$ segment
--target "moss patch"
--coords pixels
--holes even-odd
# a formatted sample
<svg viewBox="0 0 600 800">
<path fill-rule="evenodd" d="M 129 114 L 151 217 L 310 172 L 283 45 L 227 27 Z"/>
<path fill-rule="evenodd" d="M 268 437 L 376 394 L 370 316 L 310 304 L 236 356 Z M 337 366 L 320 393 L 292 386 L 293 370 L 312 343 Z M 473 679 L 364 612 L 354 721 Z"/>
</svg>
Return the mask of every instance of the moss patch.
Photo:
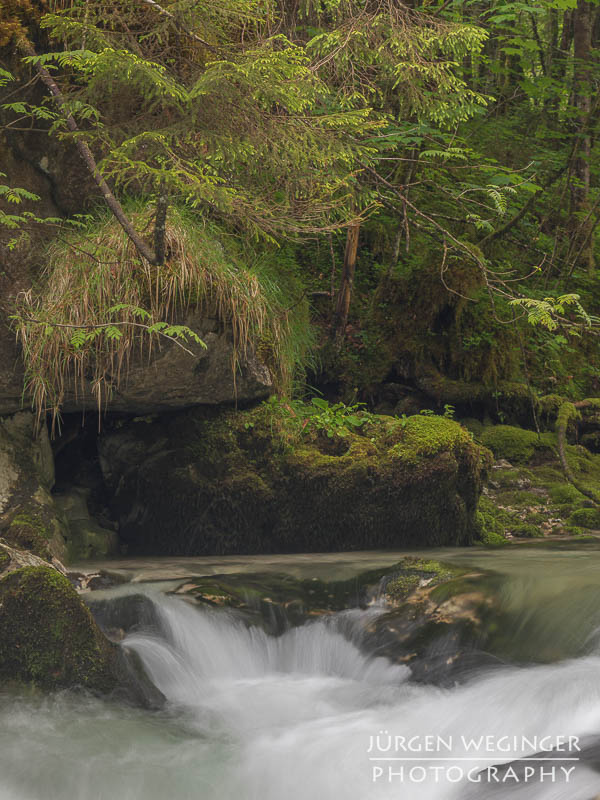
<svg viewBox="0 0 600 800">
<path fill-rule="evenodd" d="M 567 482 L 562 472 L 555 444 L 555 434 L 543 433 L 539 439 L 535 433 L 507 426 L 487 426 L 479 436 L 501 457 L 512 456 L 512 466 L 499 461 L 494 466 L 491 479 L 479 506 L 480 539 L 488 543 L 499 541 L 496 536 L 508 538 L 538 538 L 542 536 L 581 536 L 585 529 L 600 529 L 600 513 L 575 486 Z M 579 445 L 565 446 L 565 454 L 569 465 L 579 484 L 600 495 L 600 455 L 591 453 Z"/>
<path fill-rule="evenodd" d="M 49 544 L 52 538 L 52 531 L 49 531 L 40 515 L 29 512 L 20 512 L 13 519 L 4 533 L 4 537 L 8 543 L 18 549 L 24 549 L 32 552 L 42 558 L 50 559 Z"/>
<path fill-rule="evenodd" d="M 106 691 L 114 687 L 111 666 L 115 655 L 112 647 L 99 631 L 90 614 L 67 579 L 60 573 L 49 567 L 26 567 L 11 573 L 0 581 L 0 675 L 4 679 L 51 689 L 63 687 L 82 686 L 93 690 Z"/>
<path fill-rule="evenodd" d="M 504 459 L 519 464 L 525 464 L 531 461 L 537 451 L 553 451 L 556 447 L 556 437 L 552 434 L 544 433 L 539 436 L 536 432 L 507 425 L 487 426 L 478 437 L 482 444 L 490 449 L 497 459 Z"/>
<path fill-rule="evenodd" d="M 548 486 L 549 495 L 553 503 L 560 506 L 580 502 L 583 496 L 572 484 L 566 483 L 560 484 L 556 484 Z"/>
<path fill-rule="evenodd" d="M 439 561 L 413 558 L 406 558 L 402 564 L 398 565 L 396 571 L 385 585 L 384 592 L 389 603 L 397 603 L 407 598 L 415 589 L 425 587 L 431 588 L 450 580 L 465 571 Z"/>
<path fill-rule="evenodd" d="M 568 521 L 570 525 L 590 529 L 600 529 L 600 510 L 596 508 L 580 508 L 573 512 L 569 517 Z"/>
</svg>

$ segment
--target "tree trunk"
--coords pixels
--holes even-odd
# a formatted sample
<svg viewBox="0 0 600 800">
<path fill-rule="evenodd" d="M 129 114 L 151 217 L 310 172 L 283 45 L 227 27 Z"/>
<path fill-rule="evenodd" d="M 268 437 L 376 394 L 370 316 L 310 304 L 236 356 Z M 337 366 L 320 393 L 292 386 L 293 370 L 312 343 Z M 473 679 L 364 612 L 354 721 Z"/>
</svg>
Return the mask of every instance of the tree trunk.
<svg viewBox="0 0 600 800">
<path fill-rule="evenodd" d="M 575 215 L 574 223 L 576 227 L 577 244 L 581 242 L 581 257 L 591 272 L 594 268 L 594 244 L 593 229 L 595 221 L 589 212 L 591 140 L 590 119 L 592 108 L 591 60 L 592 52 L 592 37 L 595 15 L 595 8 L 589 0 L 578 0 L 573 19 L 574 64 L 573 105 L 577 113 L 577 126 L 579 133 L 579 140 L 575 155 L 573 174 L 575 179 L 572 191 L 572 208 Z"/>
<path fill-rule="evenodd" d="M 360 224 L 354 224 L 348 228 L 340 288 L 337 297 L 334 321 L 334 339 L 336 347 L 340 348 L 344 340 L 348 317 L 355 271 L 360 228 Z"/>
</svg>

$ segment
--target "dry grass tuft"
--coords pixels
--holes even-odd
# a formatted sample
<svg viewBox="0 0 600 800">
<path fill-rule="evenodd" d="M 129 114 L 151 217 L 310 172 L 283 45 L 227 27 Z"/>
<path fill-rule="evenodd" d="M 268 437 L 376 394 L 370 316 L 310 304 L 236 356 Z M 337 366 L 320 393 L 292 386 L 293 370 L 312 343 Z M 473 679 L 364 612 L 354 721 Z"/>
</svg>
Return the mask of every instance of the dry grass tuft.
<svg viewBox="0 0 600 800">
<path fill-rule="evenodd" d="M 176 209 L 170 209 L 166 233 L 168 259 L 159 268 L 141 259 L 118 224 L 112 218 L 56 241 L 49 250 L 47 267 L 39 288 L 20 295 L 15 319 L 27 369 L 26 392 L 40 415 L 50 411 L 55 422 L 68 386 L 81 393 L 90 384 L 99 410 L 109 404 L 111 393 L 125 377 L 134 353 L 149 354 L 159 341 L 159 334 L 139 328 L 141 308 L 150 315 L 143 321 L 149 326 L 160 321 L 172 324 L 183 322 L 188 311 L 199 309 L 215 315 L 232 330 L 233 344 L 232 369 L 235 374 L 250 348 L 261 350 L 268 344 L 269 363 L 281 388 L 290 383 L 296 354 L 290 344 L 290 316 L 272 282 L 254 270 L 241 266 L 228 256 L 217 237 Z M 148 211 L 131 214 L 138 231 L 150 228 Z"/>
</svg>

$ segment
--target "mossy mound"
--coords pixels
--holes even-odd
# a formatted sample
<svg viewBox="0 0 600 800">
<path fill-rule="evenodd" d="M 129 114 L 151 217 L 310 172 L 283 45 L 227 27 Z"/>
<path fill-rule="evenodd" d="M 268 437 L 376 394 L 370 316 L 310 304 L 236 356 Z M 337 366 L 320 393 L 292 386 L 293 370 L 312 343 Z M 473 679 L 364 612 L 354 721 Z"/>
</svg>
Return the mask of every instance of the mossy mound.
<svg viewBox="0 0 600 800">
<path fill-rule="evenodd" d="M 496 459 L 505 459 L 511 462 L 522 464 L 529 463 L 537 451 L 548 453 L 556 449 L 556 440 L 553 434 L 537 434 L 536 432 L 508 425 L 488 426 L 478 435 L 478 439 L 493 452 Z"/>
<path fill-rule="evenodd" d="M 153 423 L 129 423 L 100 437 L 100 453 L 114 516 L 119 519 L 120 536 L 131 546 L 131 552 L 178 555 L 341 550 L 471 543 L 476 533 L 475 509 L 490 458 L 488 452 L 475 444 L 467 431 L 448 418 L 416 416 L 404 420 L 373 416 L 361 427 L 330 436 L 321 430 L 303 434 L 302 420 L 295 414 L 296 435 L 290 437 L 267 403 L 250 411 L 214 414 L 197 410 Z"/>
<path fill-rule="evenodd" d="M 570 515 L 568 521 L 570 525 L 588 529 L 600 530 L 600 508 L 583 507 L 576 510 Z"/>
<path fill-rule="evenodd" d="M 3 680 L 50 689 L 79 686 L 92 690 L 106 692 L 116 687 L 113 672 L 115 649 L 101 633 L 90 614 L 65 576 L 49 566 L 36 566 L 22 568 L 10 573 L 0 581 L 0 676 Z"/>
</svg>

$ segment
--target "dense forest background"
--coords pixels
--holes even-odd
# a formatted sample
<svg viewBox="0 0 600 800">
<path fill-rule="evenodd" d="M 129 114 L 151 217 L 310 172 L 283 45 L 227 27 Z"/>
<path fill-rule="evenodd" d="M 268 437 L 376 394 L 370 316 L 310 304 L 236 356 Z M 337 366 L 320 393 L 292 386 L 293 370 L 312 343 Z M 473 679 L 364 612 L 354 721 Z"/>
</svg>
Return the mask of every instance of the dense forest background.
<svg viewBox="0 0 600 800">
<path fill-rule="evenodd" d="M 210 2 L 7 0 L 0 4 L 0 57 L 2 149 L 3 312 L 24 350 L 27 390 L 40 410 L 58 409 L 71 373 L 92 382 L 99 403 L 111 399 L 106 374 L 120 374 L 140 341 L 172 338 L 183 347 L 199 341 L 184 312 L 195 304 L 214 307 L 233 332 L 235 370 L 251 349 L 270 367 L 282 395 L 323 395 L 399 415 L 429 408 L 535 426 L 558 410 L 562 398 L 579 400 L 599 392 L 600 364 L 597 344 L 600 291 L 597 278 L 600 162 L 598 158 L 600 5 L 584 0 L 399 3 L 394 0 L 217 0 Z"/>
</svg>

